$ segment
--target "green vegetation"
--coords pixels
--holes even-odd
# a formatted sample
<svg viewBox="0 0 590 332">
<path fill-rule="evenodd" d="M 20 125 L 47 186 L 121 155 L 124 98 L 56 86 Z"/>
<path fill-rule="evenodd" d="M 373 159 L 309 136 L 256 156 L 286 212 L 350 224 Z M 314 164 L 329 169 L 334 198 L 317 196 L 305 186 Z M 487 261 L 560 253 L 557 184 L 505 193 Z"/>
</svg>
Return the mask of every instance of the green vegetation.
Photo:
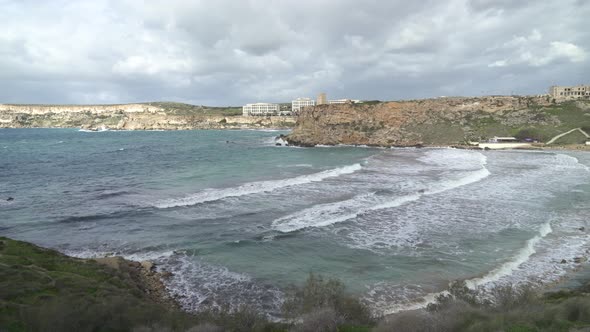
<svg viewBox="0 0 590 332">
<path fill-rule="evenodd" d="M 590 127 L 590 103 L 583 101 L 569 101 L 545 107 L 532 103 L 527 103 L 527 110 L 516 110 L 494 113 L 488 113 L 483 111 L 468 113 L 462 117 L 451 121 L 441 117 L 435 116 L 430 124 L 418 124 L 408 128 L 412 131 L 422 133 L 424 142 L 455 142 L 486 139 L 495 136 L 513 136 L 519 138 L 532 138 L 544 142 L 561 133 L 580 127 Z M 562 144 L 583 143 L 584 139 L 578 135 L 569 135 L 556 143 Z"/>
<path fill-rule="evenodd" d="M 387 318 L 380 323 L 375 331 L 398 331 L 402 332 L 411 331 L 438 331 L 442 332 L 451 331 L 515 331 L 549 331 L 553 332 L 566 331 L 590 327 L 590 300 L 587 287 L 572 291 L 565 291 L 540 295 L 528 287 L 517 287 L 510 285 L 495 288 L 485 295 L 466 287 L 465 282 L 456 282 L 449 288 L 449 294 L 439 295 L 436 302 L 428 306 L 426 310 L 403 312 Z"/>
<path fill-rule="evenodd" d="M 196 105 L 174 102 L 152 102 L 143 104 L 150 105 L 160 107 L 168 114 L 175 115 L 187 116 L 196 115 L 208 115 L 231 116 L 237 116 L 242 115 L 242 107 L 212 107 Z"/>
<path fill-rule="evenodd" d="M 553 144 L 584 144 L 586 140 L 590 140 L 578 130 L 575 131 L 556 140 Z"/>
<path fill-rule="evenodd" d="M 0 237 L 0 331 L 135 331 L 139 332 L 172 331 L 208 332 L 219 331 L 317 331 L 306 327 L 313 322 L 325 323 L 326 315 L 334 318 L 332 327 L 345 326 L 339 331 L 366 331 L 366 329 L 353 327 L 353 323 L 370 323 L 369 310 L 353 297 L 345 293 L 343 285 L 335 280 L 327 280 L 312 275 L 303 288 L 293 288 L 293 293 L 288 306 L 296 323 L 292 324 L 270 322 L 267 318 L 249 307 L 212 309 L 194 315 L 156 302 L 148 296 L 134 276 L 134 269 L 123 264 L 117 269 L 102 265 L 93 260 L 85 260 L 68 257 L 55 251 L 38 247 L 27 243 Z M 337 331 L 330 328 L 325 331 Z"/>
<path fill-rule="evenodd" d="M 120 331 L 129 330 L 138 324 L 163 323 L 176 329 L 185 329 L 198 323 L 194 317 L 177 310 L 169 309 L 152 301 L 131 278 L 130 271 L 119 271 L 100 265 L 96 262 L 67 257 L 54 251 L 41 248 L 25 243 L 0 237 L 0 331 Z"/>
<path fill-rule="evenodd" d="M 372 325 L 373 319 L 368 308 L 355 297 L 345 292 L 345 287 L 339 280 L 333 279 L 325 279 L 321 276 L 311 274 L 302 288 L 295 288 L 291 290 L 289 299 L 284 303 L 284 309 L 286 317 L 294 318 L 301 317 L 304 325 L 315 326 L 338 326 L 343 324 L 352 325 Z"/>
<path fill-rule="evenodd" d="M 576 290 L 562 291 L 540 295 L 530 288 L 507 286 L 495 288 L 484 295 L 466 287 L 464 282 L 453 282 L 447 294 L 438 295 L 436 301 L 425 309 L 399 313 L 383 318 L 377 323 L 363 303 L 347 292 L 340 281 L 311 274 L 303 286 L 291 288 L 284 306 L 284 314 L 292 323 L 272 322 L 250 307 L 213 309 L 194 315 L 157 303 L 145 293 L 130 269 L 121 268 L 116 270 L 89 260 L 71 258 L 54 251 L 37 247 L 33 245 L 0 237 L 0 331 L 131 331 L 138 332 L 175 331 L 198 332 L 231 331 L 324 331 L 357 332 L 382 331 L 571 331 L 590 327 L 590 284 Z"/>
</svg>

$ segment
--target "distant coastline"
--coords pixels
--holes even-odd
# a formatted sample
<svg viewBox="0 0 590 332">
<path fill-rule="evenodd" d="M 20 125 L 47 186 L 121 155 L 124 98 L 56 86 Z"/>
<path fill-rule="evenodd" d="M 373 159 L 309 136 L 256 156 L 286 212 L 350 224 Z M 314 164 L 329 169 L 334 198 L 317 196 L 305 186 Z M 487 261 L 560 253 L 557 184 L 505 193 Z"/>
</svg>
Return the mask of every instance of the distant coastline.
<svg viewBox="0 0 590 332">
<path fill-rule="evenodd" d="M 155 102 L 151 103 L 121 104 L 117 105 L 30 105 L 0 104 L 0 128 L 78 128 L 93 131 L 98 131 L 102 128 L 112 130 L 180 130 L 203 129 L 279 129 L 292 128 L 295 124 L 296 119 L 290 116 L 256 117 L 242 116 L 241 107 L 211 107 L 178 103 Z"/>
</svg>

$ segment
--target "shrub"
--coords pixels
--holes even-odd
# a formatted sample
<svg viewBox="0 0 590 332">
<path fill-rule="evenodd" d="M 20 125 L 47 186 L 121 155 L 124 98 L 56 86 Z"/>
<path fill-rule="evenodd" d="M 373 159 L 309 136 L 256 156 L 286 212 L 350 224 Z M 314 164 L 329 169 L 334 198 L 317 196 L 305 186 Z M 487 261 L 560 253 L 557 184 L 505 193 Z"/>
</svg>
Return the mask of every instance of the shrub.
<svg viewBox="0 0 590 332">
<path fill-rule="evenodd" d="M 242 305 L 236 309 L 230 309 L 229 306 L 225 306 L 204 311 L 197 314 L 199 321 L 212 323 L 223 327 L 223 331 L 241 332 L 252 331 L 268 331 L 277 330 L 284 327 L 284 324 L 270 322 L 263 314 L 259 313 L 256 309 L 246 305 Z"/>
<path fill-rule="evenodd" d="M 339 280 L 333 279 L 325 279 L 321 276 L 311 273 L 303 287 L 291 289 L 288 300 L 285 301 L 283 308 L 286 316 L 292 318 L 307 314 L 315 310 L 330 308 L 334 310 L 346 323 L 365 324 L 372 324 L 373 320 L 369 308 L 358 299 L 345 292 L 345 286 Z"/>
<path fill-rule="evenodd" d="M 334 332 L 338 331 L 338 327 L 343 321 L 342 319 L 334 309 L 330 308 L 324 308 L 319 310 L 306 314 L 301 317 L 301 321 L 290 330 L 294 332 L 313 332 L 317 331 Z"/>
<path fill-rule="evenodd" d="M 517 287 L 511 284 L 501 286 L 497 286 L 491 290 L 492 300 L 496 309 L 502 311 L 509 311 L 518 307 L 529 306 L 535 303 L 538 298 L 538 294 L 529 285 L 525 285 Z"/>
<path fill-rule="evenodd" d="M 435 328 L 435 316 L 427 312 L 419 310 L 419 311 L 403 312 L 393 316 L 389 319 L 382 321 L 375 330 L 375 332 L 387 332 L 391 331 L 402 332 L 428 332 L 441 331 Z"/>
</svg>

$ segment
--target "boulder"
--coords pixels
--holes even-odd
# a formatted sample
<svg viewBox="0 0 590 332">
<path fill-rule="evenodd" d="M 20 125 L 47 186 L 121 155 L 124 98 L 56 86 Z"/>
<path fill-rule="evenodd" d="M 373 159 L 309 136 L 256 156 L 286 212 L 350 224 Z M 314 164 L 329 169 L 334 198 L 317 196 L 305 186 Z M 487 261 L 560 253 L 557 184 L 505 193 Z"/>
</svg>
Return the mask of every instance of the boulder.
<svg viewBox="0 0 590 332">
<path fill-rule="evenodd" d="M 148 260 L 140 262 L 140 263 L 143 269 L 145 269 L 147 271 L 152 271 L 154 268 L 155 267 L 153 263 L 149 261 L 146 261 Z"/>
</svg>

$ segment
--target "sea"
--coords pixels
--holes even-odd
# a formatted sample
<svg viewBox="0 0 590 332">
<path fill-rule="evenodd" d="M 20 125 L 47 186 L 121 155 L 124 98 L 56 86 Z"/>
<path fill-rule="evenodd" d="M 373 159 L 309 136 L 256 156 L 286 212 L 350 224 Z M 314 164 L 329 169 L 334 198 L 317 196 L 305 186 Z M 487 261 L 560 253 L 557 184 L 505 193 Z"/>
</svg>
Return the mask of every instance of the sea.
<svg viewBox="0 0 590 332">
<path fill-rule="evenodd" d="M 279 317 L 288 289 L 303 284 L 310 273 L 340 280 L 378 315 L 422 307 L 456 280 L 463 280 L 472 288 L 489 289 L 497 285 L 526 283 L 538 287 L 556 284 L 586 266 L 590 228 L 590 153 L 569 151 L 480 151 L 445 148 L 376 148 L 343 146 L 306 148 L 277 146 L 276 136 L 289 132 L 256 130 L 130 131 L 83 132 L 76 129 L 1 129 L 0 134 L 0 235 L 55 249 L 69 255 L 86 258 L 120 255 L 130 259 L 154 261 L 160 271 L 173 272 L 165 285 L 187 311 L 197 311 L 221 305 L 254 307 L 271 316 Z"/>
</svg>

